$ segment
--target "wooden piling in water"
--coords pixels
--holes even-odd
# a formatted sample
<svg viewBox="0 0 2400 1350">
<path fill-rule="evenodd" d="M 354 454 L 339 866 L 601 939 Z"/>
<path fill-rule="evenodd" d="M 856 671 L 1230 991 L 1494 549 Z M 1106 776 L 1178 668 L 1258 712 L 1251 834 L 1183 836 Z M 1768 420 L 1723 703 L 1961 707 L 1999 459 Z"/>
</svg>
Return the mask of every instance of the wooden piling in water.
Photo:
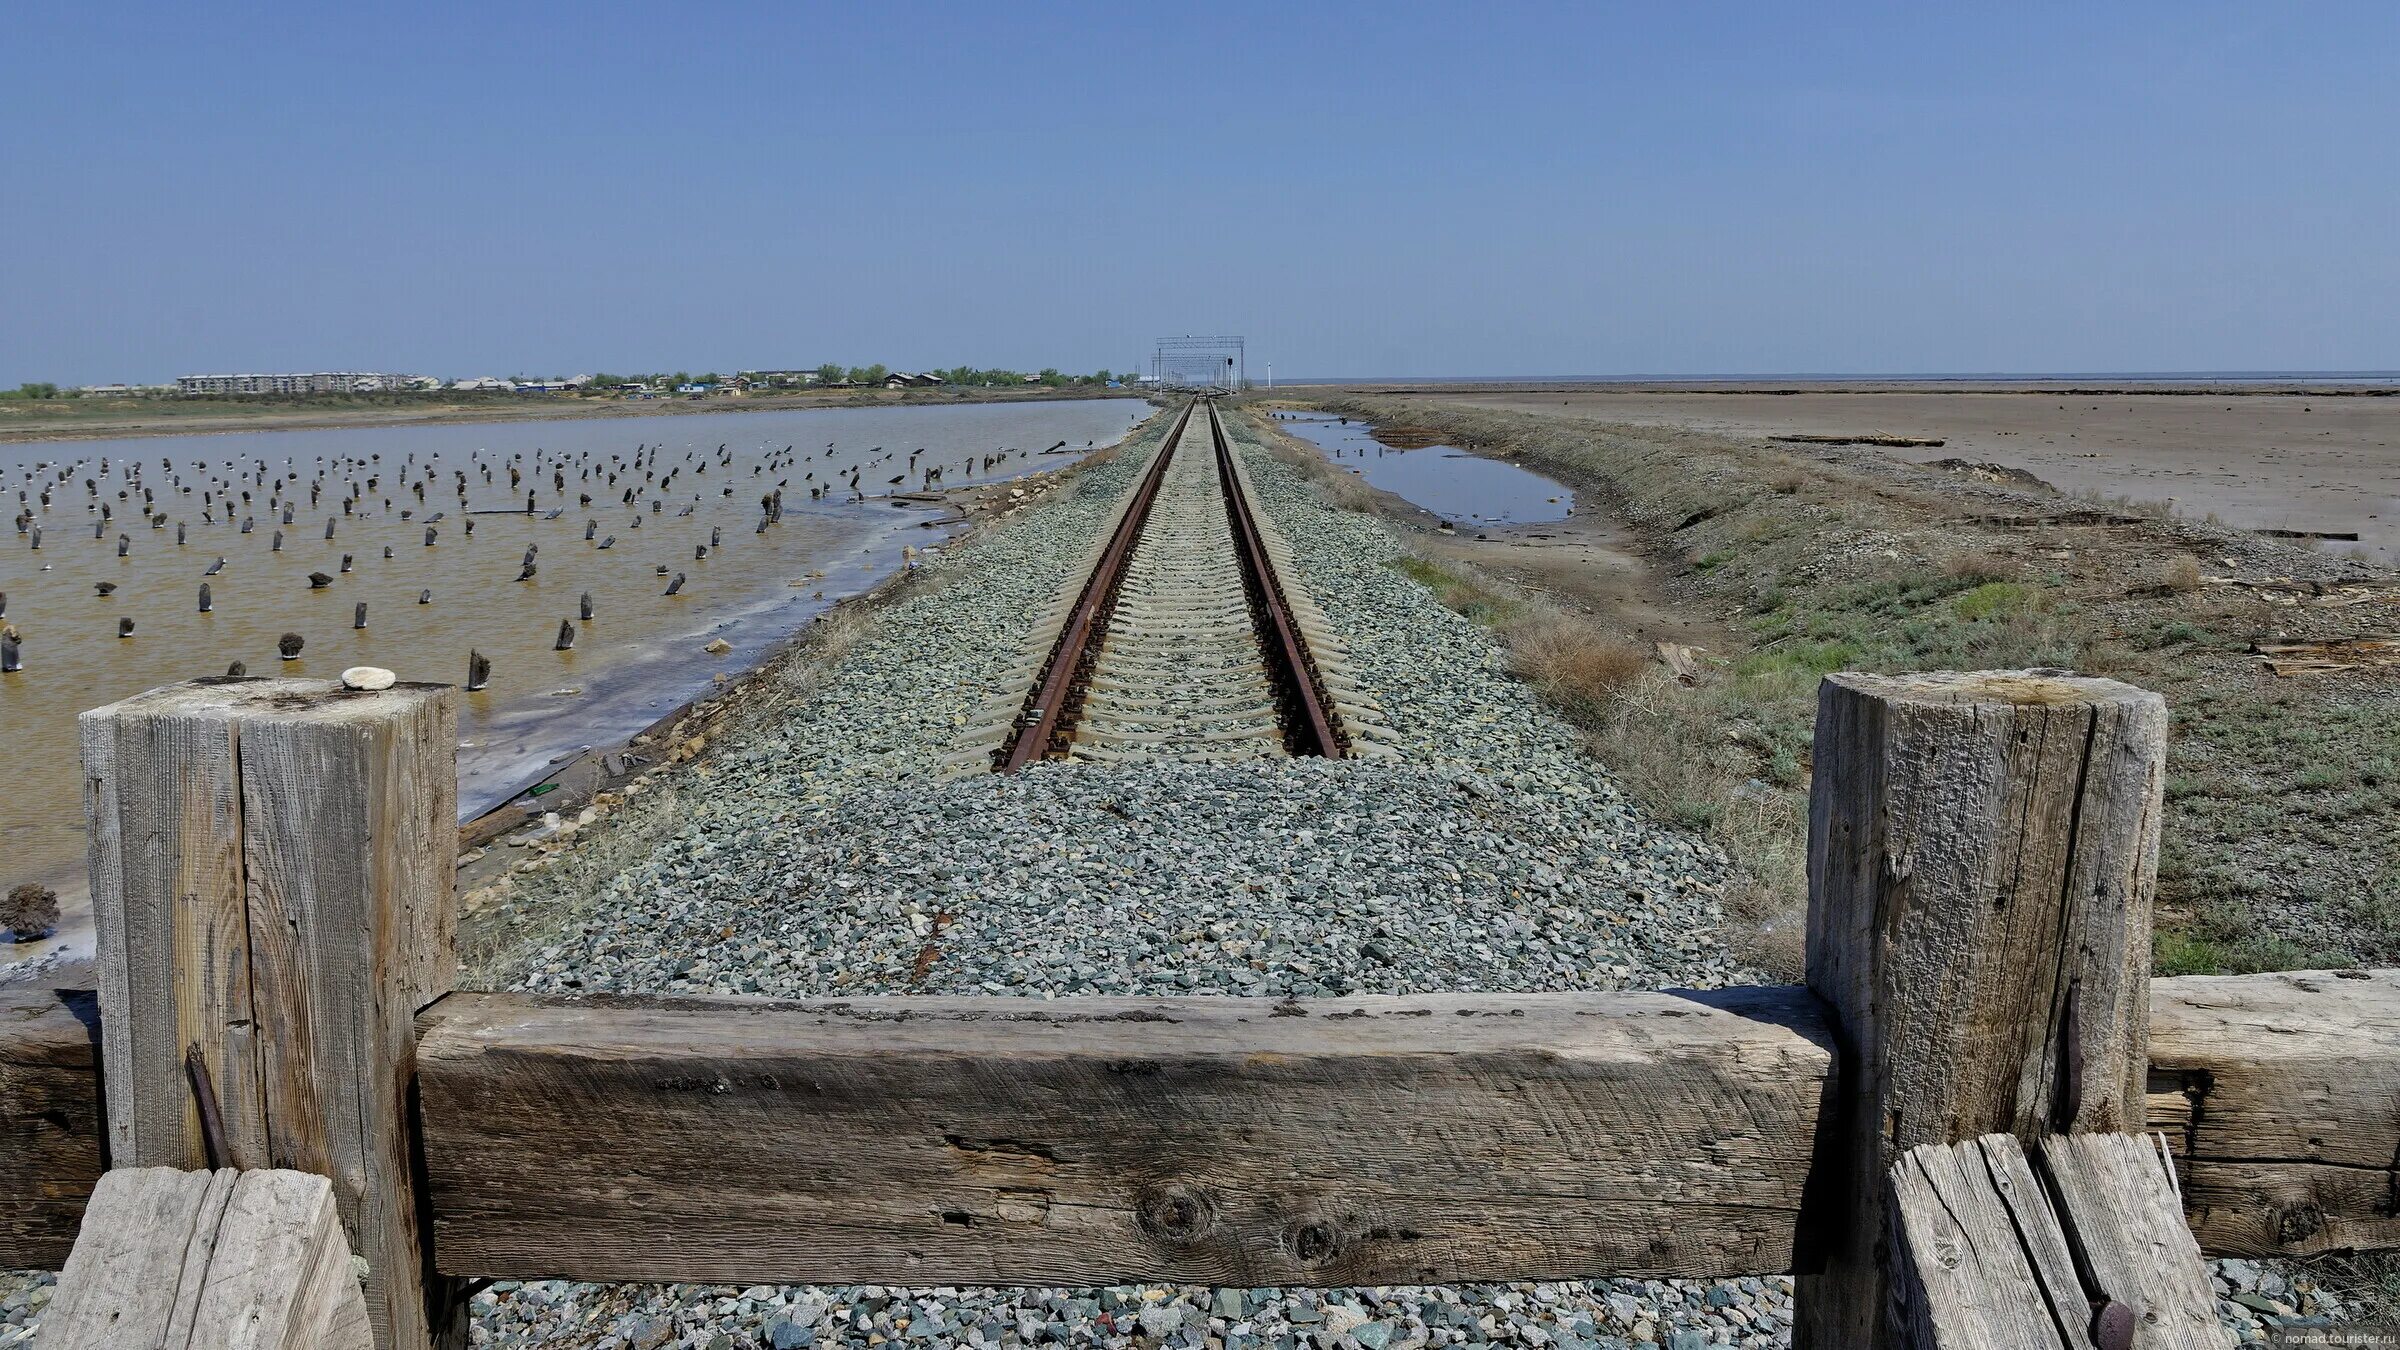
<svg viewBox="0 0 2400 1350">
<path fill-rule="evenodd" d="M 211 612 L 213 608 L 212 588 L 206 581 L 199 585 L 198 600 L 198 612 L 205 614 Z"/>
<path fill-rule="evenodd" d="M 488 686 L 491 667 L 490 661 L 478 651 L 470 650 L 467 679 L 465 687 L 468 692 L 480 691 Z"/>
<path fill-rule="evenodd" d="M 572 649 L 576 636 L 576 630 L 572 620 L 561 620 L 554 646 L 555 651 L 567 651 Z"/>
<path fill-rule="evenodd" d="M 354 630 L 364 630 L 367 626 L 367 602 L 361 601 L 354 606 L 354 619 L 353 626 Z"/>
<path fill-rule="evenodd" d="M 588 591 L 581 594 L 579 604 L 579 618 L 586 622 L 592 620 L 594 609 L 593 596 Z"/>
</svg>

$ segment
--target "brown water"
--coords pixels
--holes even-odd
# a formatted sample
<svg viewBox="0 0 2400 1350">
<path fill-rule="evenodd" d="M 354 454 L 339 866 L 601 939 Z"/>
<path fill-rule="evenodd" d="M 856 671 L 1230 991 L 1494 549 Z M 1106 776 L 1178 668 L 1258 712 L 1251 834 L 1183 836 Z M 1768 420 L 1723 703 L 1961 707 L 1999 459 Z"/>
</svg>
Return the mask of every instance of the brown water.
<svg viewBox="0 0 2400 1350">
<path fill-rule="evenodd" d="M 903 547 L 939 543 L 932 510 L 878 498 L 924 487 L 927 469 L 941 468 L 938 489 L 1070 463 L 1045 448 L 1111 444 L 1149 408 L 1134 399 L 698 415 L 606 422 L 475 424 L 0 445 L 0 588 L 25 668 L 0 677 L 0 719 L 16 780 L 0 799 L 0 887 L 34 879 L 79 894 L 84 851 L 75 723 L 77 713 L 160 684 L 246 665 L 248 674 L 330 676 L 351 665 L 388 666 L 402 678 L 464 683 L 471 649 L 491 659 L 490 686 L 462 703 L 461 807 L 472 813 L 521 788 L 558 756 L 635 731 L 758 655 L 837 599 L 869 587 L 901 565 Z M 299 660 L 280 659 L 276 639 L 289 631 L 305 639 Z M 553 650 L 562 619 L 578 629 L 572 650 Z M 781 484 L 779 522 L 761 504 Z M 202 583 L 211 589 L 212 613 L 197 606 Z M 534 575 L 517 580 L 530 547 Z"/>
</svg>

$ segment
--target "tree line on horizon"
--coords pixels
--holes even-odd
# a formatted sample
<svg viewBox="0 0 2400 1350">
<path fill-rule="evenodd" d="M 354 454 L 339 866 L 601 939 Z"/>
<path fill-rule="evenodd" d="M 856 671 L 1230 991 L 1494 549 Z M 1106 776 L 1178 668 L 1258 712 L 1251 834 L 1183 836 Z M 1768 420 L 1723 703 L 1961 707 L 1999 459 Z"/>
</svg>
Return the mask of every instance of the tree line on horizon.
<svg viewBox="0 0 2400 1350">
<path fill-rule="evenodd" d="M 1131 381 L 1135 376 L 1103 369 L 1087 375 L 1064 373 L 1053 367 L 1030 373 L 1000 368 L 961 366 L 924 371 L 948 386 L 977 387 L 1019 387 L 1028 384 L 1050 387 L 1104 386 L 1116 380 Z M 698 373 L 679 371 L 642 374 L 592 374 L 587 392 L 599 393 L 627 384 L 673 387 L 689 384 L 719 385 L 732 378 L 717 372 Z M 806 373 L 817 376 L 816 386 L 879 385 L 894 372 L 883 364 L 847 367 L 827 362 Z M 45 381 L 28 381 L 12 389 L 0 389 L 0 400 L 39 400 L 84 397 L 84 391 Z M 348 395 L 237 395 L 220 397 L 249 401 L 318 397 L 353 397 Z M 758 382 L 762 377 L 796 372 L 740 371 L 736 375 Z M 422 393 L 443 394 L 456 391 L 435 388 Z M 533 377 L 513 376 L 515 382 L 529 382 Z M 392 395 L 418 391 L 381 391 Z"/>
<path fill-rule="evenodd" d="M 964 365 L 916 372 L 932 376 L 946 385 L 973 387 L 1017 386 L 1029 383 L 1052 387 L 1107 384 L 1113 380 L 1132 378 L 1129 374 L 1118 374 L 1105 369 L 1086 375 L 1065 374 L 1054 367 L 1028 373 L 1000 368 L 978 368 Z M 670 388 L 687 384 L 721 384 L 731 378 L 719 372 L 674 371 L 643 374 L 595 373 L 589 387 L 608 388 L 625 384 L 665 385 Z M 863 366 L 846 366 L 827 362 L 804 373 L 816 375 L 818 385 L 877 385 L 895 372 L 882 363 Z M 734 375 L 756 382 L 762 378 L 803 372 L 743 370 Z"/>
</svg>

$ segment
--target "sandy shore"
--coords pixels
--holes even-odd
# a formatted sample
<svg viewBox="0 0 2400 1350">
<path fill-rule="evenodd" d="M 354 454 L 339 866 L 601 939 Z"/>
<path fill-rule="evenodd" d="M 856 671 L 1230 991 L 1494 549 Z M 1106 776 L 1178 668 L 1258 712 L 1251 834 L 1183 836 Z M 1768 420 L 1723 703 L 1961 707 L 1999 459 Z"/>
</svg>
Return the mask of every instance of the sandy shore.
<svg viewBox="0 0 2400 1350">
<path fill-rule="evenodd" d="M 2160 387 L 2150 392 L 2061 392 L 2075 386 L 2004 387 L 1965 385 L 1692 386 L 1570 385 L 1531 387 L 1418 386 L 1413 395 L 1471 406 L 1744 436 L 1880 434 L 1943 440 L 1943 446 L 1891 450 L 1915 461 L 1960 458 L 2020 468 L 2069 493 L 2168 504 L 2179 514 L 2248 528 L 2357 533 L 2359 540 L 2322 543 L 2336 554 L 2356 548 L 2383 565 L 2400 564 L 2400 398 L 2360 390 Z"/>
</svg>

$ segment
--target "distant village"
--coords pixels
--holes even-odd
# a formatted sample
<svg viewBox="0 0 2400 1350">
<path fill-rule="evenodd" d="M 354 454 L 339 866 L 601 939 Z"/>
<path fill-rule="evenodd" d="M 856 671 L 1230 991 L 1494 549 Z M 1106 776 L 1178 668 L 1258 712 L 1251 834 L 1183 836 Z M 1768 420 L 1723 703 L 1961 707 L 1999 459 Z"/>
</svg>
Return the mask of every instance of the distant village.
<svg viewBox="0 0 2400 1350">
<path fill-rule="evenodd" d="M 1033 386 L 1118 388 L 1151 382 L 1149 378 L 1103 371 L 1075 376 L 1049 368 L 1034 373 L 965 367 L 919 372 L 827 364 L 811 369 L 745 371 L 733 374 L 676 372 L 639 375 L 583 374 L 550 378 L 481 376 L 447 380 L 433 376 L 361 371 L 187 375 L 162 385 L 104 384 L 64 388 L 51 384 L 27 384 L 0 396 L 22 398 L 291 397 L 455 393 L 599 397 L 638 400 L 677 398 L 739 397 L 776 390 L 828 389 L 993 388 Z"/>
</svg>

